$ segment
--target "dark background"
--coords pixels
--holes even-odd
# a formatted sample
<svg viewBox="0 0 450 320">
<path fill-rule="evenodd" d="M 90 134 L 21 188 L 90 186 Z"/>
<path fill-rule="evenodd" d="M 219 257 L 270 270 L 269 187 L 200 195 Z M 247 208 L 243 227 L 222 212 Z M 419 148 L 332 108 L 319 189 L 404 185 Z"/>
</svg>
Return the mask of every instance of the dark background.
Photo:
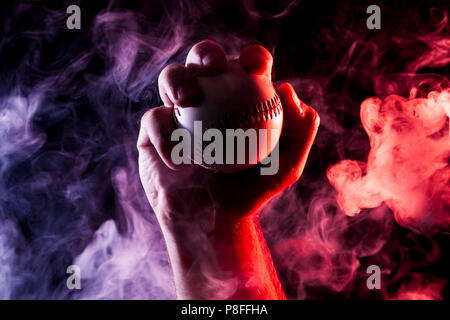
<svg viewBox="0 0 450 320">
<path fill-rule="evenodd" d="M 0 44 L 0 99 L 4 102 L 10 95 L 32 96 L 37 92 L 41 93 L 41 103 L 30 119 L 32 131 L 47 136 L 42 145 L 31 150 L 19 145 L 14 151 L 0 155 L 0 219 L 13 220 L 18 231 L 6 236 L 14 253 L 10 298 L 67 298 L 72 296 L 60 288 L 66 277 L 65 268 L 91 241 L 96 230 L 108 219 L 114 219 L 121 235 L 134 231 L 118 201 L 118 194 L 111 177 L 116 167 L 129 166 L 138 159 L 134 146 L 140 117 L 147 108 L 161 104 L 157 91 L 157 74 L 167 63 L 180 62 L 193 44 L 206 38 L 218 41 L 228 52 L 236 53 L 245 44 L 258 42 L 274 54 L 274 82 L 290 81 L 295 86 L 301 99 L 315 108 L 321 116 L 321 126 L 302 180 L 296 186 L 296 193 L 302 198 L 304 215 L 317 192 L 334 194 L 325 177 L 327 167 L 344 159 L 366 160 L 370 145 L 358 117 L 361 101 L 372 96 L 384 97 L 393 93 L 407 96 L 412 85 L 417 85 L 424 76 L 445 84 L 449 73 L 449 65 L 427 66 L 417 70 L 411 69 L 411 63 L 428 50 L 423 38 L 435 31 L 448 14 L 449 1 L 301 1 L 290 6 L 288 1 L 209 1 L 5 1 L 1 3 Z M 390 239 L 378 255 L 387 255 L 392 263 L 383 292 L 395 291 L 412 271 L 449 280 L 449 234 L 423 236 L 394 224 Z M 123 78 L 114 74 L 115 49 L 122 33 L 137 33 L 151 45 L 143 44 L 129 73 Z M 334 292 L 324 285 L 306 287 L 306 298 L 316 299 L 327 298 L 383 298 L 383 293 L 364 290 L 365 278 L 357 275 L 350 286 L 341 292 Z M 288 296 L 296 299 L 298 281 L 274 254 L 274 259 Z M 67 30 L 65 9 L 71 4 L 79 4 L 82 14 L 82 30 Z M 366 8 L 372 4 L 380 5 L 382 15 L 382 30 L 368 30 Z M 289 238 L 291 220 L 279 218 L 267 236 L 270 247 L 277 240 L 272 231 L 279 231 Z M 99 28 L 95 22 L 96 16 L 106 12 L 133 12 Z M 67 198 L 60 191 L 75 181 L 80 181 L 77 197 Z M 437 259 L 428 259 L 431 248 L 440 248 Z M 419 87 L 425 94 L 434 84 L 429 81 Z M 375 259 L 361 258 L 361 271 Z M 449 38 L 448 25 L 437 34 Z M 153 215 L 148 205 L 144 205 L 142 215 Z M 263 226 L 273 222 L 269 219 L 263 219 Z M 449 297 L 448 284 L 443 294 Z M 365 224 L 362 218 L 355 225 Z M 8 134 L 1 138 L 4 145 Z M 172 44 L 178 44 L 171 53 Z M 403 263 L 409 266 L 405 272 Z"/>
</svg>

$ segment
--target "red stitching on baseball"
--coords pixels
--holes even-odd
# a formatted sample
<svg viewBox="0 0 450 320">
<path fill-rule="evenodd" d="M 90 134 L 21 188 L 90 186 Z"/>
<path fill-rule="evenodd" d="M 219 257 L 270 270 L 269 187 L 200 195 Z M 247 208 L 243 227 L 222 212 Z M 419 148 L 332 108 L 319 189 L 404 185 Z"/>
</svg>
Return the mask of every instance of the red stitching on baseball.
<svg viewBox="0 0 450 320">
<path fill-rule="evenodd" d="M 226 115 L 221 119 L 217 120 L 210 128 L 224 129 L 243 126 L 272 119 L 280 114 L 282 109 L 281 100 L 276 93 L 271 99 L 265 101 L 261 101 L 253 104 L 249 106 L 245 109 L 241 111 L 237 112 L 231 112 Z"/>
</svg>

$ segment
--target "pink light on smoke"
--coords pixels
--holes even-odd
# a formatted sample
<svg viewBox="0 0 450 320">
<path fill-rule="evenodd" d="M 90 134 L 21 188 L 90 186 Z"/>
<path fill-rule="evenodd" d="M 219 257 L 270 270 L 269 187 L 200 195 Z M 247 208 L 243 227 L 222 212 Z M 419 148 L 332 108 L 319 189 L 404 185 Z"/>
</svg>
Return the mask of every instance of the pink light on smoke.
<svg viewBox="0 0 450 320">
<path fill-rule="evenodd" d="M 366 99 L 361 106 L 361 121 L 369 137 L 371 149 L 366 163 L 352 160 L 344 160 L 330 167 L 327 172 L 327 177 L 338 192 L 337 200 L 340 207 L 349 216 L 357 215 L 363 208 L 372 208 L 380 206 L 383 202 L 389 206 L 399 224 L 419 232 L 432 233 L 441 230 L 448 230 L 450 223 L 450 142 L 449 127 L 450 105 L 450 90 L 431 91 L 426 98 L 414 98 L 416 90 L 412 90 L 412 97 L 408 99 L 393 94 L 383 100 L 376 98 Z"/>
<path fill-rule="evenodd" d="M 446 281 L 444 281 L 435 277 L 425 277 L 422 275 L 415 273 L 411 275 L 411 280 L 408 282 L 402 284 L 400 288 L 396 293 L 396 294 L 388 297 L 389 300 L 442 300 L 442 291 Z"/>
<path fill-rule="evenodd" d="M 0 298 L 38 299 L 174 299 L 171 271 L 160 228 L 140 186 L 137 168 L 136 139 L 140 114 L 160 102 L 157 92 L 157 76 L 167 63 L 184 61 L 187 50 L 198 40 L 213 39 L 233 56 L 249 41 L 259 40 L 275 55 L 274 80 L 292 83 L 303 101 L 316 108 L 321 117 L 321 129 L 302 180 L 265 208 L 264 231 L 285 289 L 291 299 L 338 297 L 403 299 L 440 299 L 442 295 L 446 264 L 437 265 L 437 272 L 421 268 L 435 264 L 441 253 L 437 235 L 427 238 L 396 227 L 389 206 L 400 224 L 421 232 L 447 231 L 449 226 L 450 180 L 449 108 L 448 67 L 450 52 L 447 5 L 431 9 L 431 1 L 424 1 L 422 6 L 407 4 L 408 12 L 389 2 L 383 9 L 383 30 L 369 33 L 365 25 L 365 6 L 344 2 L 323 6 L 313 1 L 261 2 L 144 1 L 134 4 L 125 1 L 85 2 L 82 31 L 65 31 L 65 9 L 45 9 L 45 0 L 38 6 L 27 0 L 14 3 L 15 12 L 5 12 L 5 41 L 1 41 L 0 133 Z M 331 186 L 326 182 L 325 171 L 329 164 L 345 159 L 349 151 L 356 157 L 367 156 L 366 140 L 355 127 L 360 99 L 377 94 L 383 99 L 369 98 L 362 104 L 362 121 L 371 141 L 371 149 L 367 163 L 345 160 L 328 169 L 328 177 L 338 191 L 339 209 Z M 382 290 L 368 290 L 366 286 L 366 267 L 372 264 L 380 265 L 382 275 Z M 82 290 L 68 290 L 66 269 L 71 263 L 81 267 Z M 404 94 L 413 87 L 436 90 L 426 96 L 414 90 L 409 99 L 390 94 Z M 293 29 L 299 36 L 291 37 Z"/>
</svg>

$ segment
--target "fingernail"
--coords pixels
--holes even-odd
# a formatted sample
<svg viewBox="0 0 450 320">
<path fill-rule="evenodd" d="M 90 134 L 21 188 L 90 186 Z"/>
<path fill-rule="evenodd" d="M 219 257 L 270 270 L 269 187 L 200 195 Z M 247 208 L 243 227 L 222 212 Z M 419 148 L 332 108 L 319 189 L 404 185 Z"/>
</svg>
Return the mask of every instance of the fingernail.
<svg viewBox="0 0 450 320">
<path fill-rule="evenodd" d="M 295 104 L 300 108 L 301 108 L 301 102 L 294 90 L 293 91 L 292 97 Z"/>
<path fill-rule="evenodd" d="M 213 62 L 214 56 L 213 58 L 212 54 L 205 54 L 205 55 L 201 57 L 201 62 L 203 66 L 206 66 L 211 63 L 212 60 Z"/>
<path fill-rule="evenodd" d="M 289 90 L 291 91 L 291 95 L 293 102 L 298 108 L 301 116 L 305 116 L 304 115 L 306 111 L 306 105 L 299 99 L 295 90 L 292 86 L 293 85 L 288 84 L 289 86 Z"/>
<path fill-rule="evenodd" d="M 296 96 L 294 98 L 295 102 L 297 105 L 299 109 L 299 111 L 302 117 L 303 115 L 304 117 L 307 108 L 305 104 Z"/>
<path fill-rule="evenodd" d="M 218 74 L 225 71 L 227 67 L 227 62 L 225 56 L 220 54 L 220 52 L 211 51 L 213 52 L 208 52 L 208 53 L 201 57 L 201 63 L 204 68 L 203 71 L 205 74 L 212 75 Z"/>
</svg>

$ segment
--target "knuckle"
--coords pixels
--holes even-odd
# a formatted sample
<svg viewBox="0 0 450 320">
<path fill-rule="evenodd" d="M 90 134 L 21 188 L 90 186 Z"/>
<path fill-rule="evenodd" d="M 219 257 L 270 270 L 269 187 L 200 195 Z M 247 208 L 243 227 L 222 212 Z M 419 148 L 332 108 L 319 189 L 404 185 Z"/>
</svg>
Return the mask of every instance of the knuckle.
<svg viewBox="0 0 450 320">
<path fill-rule="evenodd" d="M 220 46 L 216 43 L 210 40 L 203 40 L 192 47 L 189 53 L 194 55 L 198 55 L 201 56 L 206 54 L 212 51 L 215 52 L 221 50 Z"/>
<path fill-rule="evenodd" d="M 163 81 L 162 82 L 166 81 L 170 83 L 171 81 L 175 80 L 184 74 L 185 68 L 183 65 L 179 64 L 170 64 L 164 68 L 160 74 L 159 79 L 159 81 Z"/>
<path fill-rule="evenodd" d="M 140 121 L 141 129 L 142 131 L 143 127 L 145 129 L 153 119 L 154 118 L 155 108 L 153 108 L 146 111 L 141 118 L 141 123 Z"/>
</svg>

